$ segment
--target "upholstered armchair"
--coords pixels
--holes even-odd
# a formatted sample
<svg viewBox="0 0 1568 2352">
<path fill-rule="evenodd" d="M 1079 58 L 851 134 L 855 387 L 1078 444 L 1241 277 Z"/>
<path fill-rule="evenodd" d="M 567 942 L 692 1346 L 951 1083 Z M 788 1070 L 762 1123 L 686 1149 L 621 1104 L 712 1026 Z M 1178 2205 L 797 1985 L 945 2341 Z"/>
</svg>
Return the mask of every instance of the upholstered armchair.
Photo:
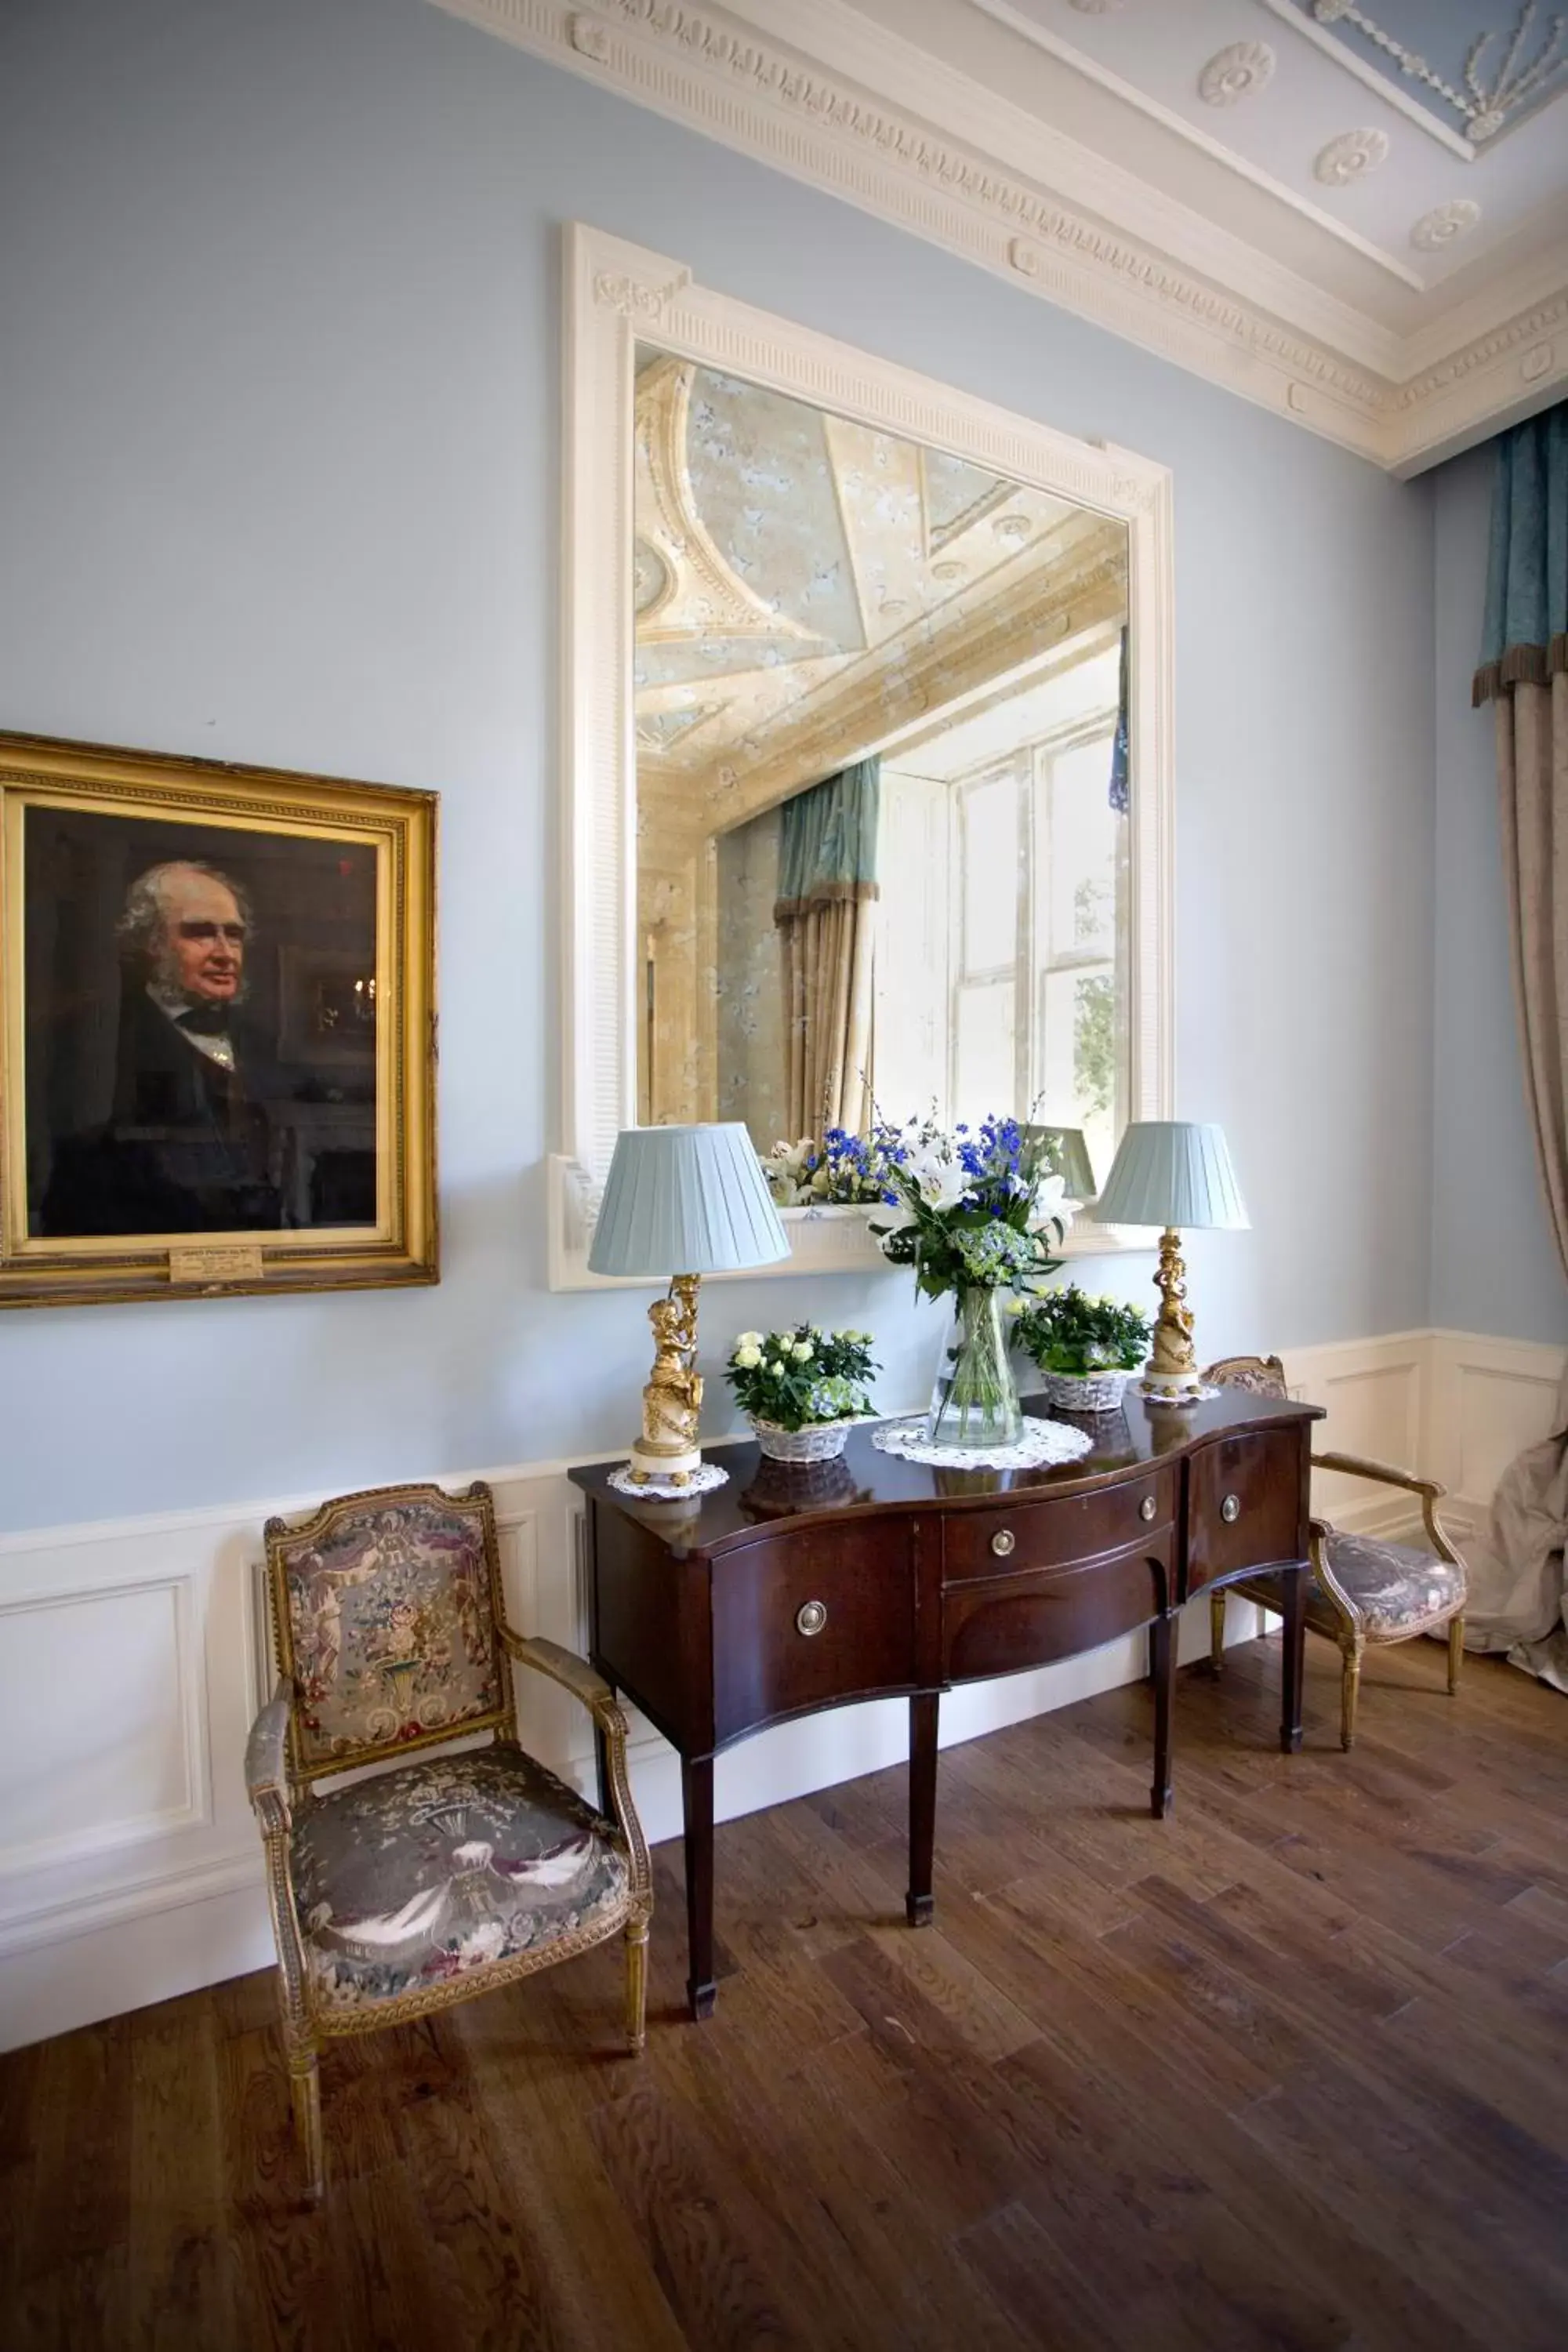
<svg viewBox="0 0 1568 2352">
<path fill-rule="evenodd" d="M 1305 1602 L 1308 1626 L 1337 1642 L 1342 1653 L 1342 1746 L 1349 1750 L 1354 1738 L 1363 1655 L 1367 1646 L 1388 1645 L 1447 1627 L 1448 1694 L 1457 1692 L 1462 1661 L 1467 1579 L 1464 1562 L 1440 1523 L 1436 1506 L 1446 1491 L 1441 1485 L 1361 1457 L 1332 1452 L 1312 1455 L 1313 1466 L 1373 1481 L 1418 1496 L 1428 1549 L 1343 1532 L 1315 1517 L 1310 1522 L 1311 1576 Z M 1272 1357 L 1231 1357 L 1209 1367 L 1204 1377 L 1211 1383 L 1279 1397 L 1288 1393 L 1282 1361 Z M 1266 1573 L 1226 1589 L 1278 1612 L 1284 1609 L 1279 1580 Z M 1226 1592 L 1211 1593 L 1211 1659 L 1215 1674 L 1222 1669 Z"/>
<path fill-rule="evenodd" d="M 626 1722 L 606 1685 L 587 1664 L 550 1640 L 522 1638 L 505 1622 L 491 1492 L 478 1482 L 457 1496 L 426 1485 L 356 1493 L 328 1502 L 298 1527 L 274 1517 L 265 1527 L 268 1589 L 280 1680 L 252 1727 L 247 1759 L 247 1790 L 261 1829 L 279 1966 L 285 2056 L 312 2197 L 325 2186 L 317 2057 L 324 2041 L 414 2019 L 563 1960 L 618 1933 L 626 1941 L 626 2026 L 632 2052 L 643 2048 L 651 1873 L 626 1771 Z M 615 1817 L 610 1822 L 522 1749 L 510 1660 L 561 1684 L 593 1715 Z M 372 1763 L 397 1768 L 322 1791 L 321 1781 Z M 487 1731 L 489 1745 L 452 1748 Z"/>
</svg>

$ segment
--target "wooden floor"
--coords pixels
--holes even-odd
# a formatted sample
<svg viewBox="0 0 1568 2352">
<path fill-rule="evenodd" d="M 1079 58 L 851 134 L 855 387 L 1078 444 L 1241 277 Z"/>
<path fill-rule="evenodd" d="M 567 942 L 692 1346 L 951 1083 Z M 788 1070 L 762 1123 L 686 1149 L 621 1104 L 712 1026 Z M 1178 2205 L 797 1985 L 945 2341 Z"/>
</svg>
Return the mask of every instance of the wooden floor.
<svg viewBox="0 0 1568 2352">
<path fill-rule="evenodd" d="M 649 2049 L 641 2063 L 616 2056 L 619 1960 L 606 1951 L 418 2027 L 337 2046 L 323 2064 L 330 2189 L 324 2211 L 301 2205 L 267 1975 L 240 1980 L 0 2059 L 1 2344 L 24 2347 L 860 2347 L 1245 2352 L 1259 2347 L 1506 2352 L 1568 2346 L 1568 1701 L 1493 1661 L 1471 1661 L 1458 1702 L 1442 1696 L 1442 1653 L 1421 1643 L 1372 1661 L 1355 1753 L 1337 1750 L 1335 1662 L 1310 1642 L 1307 1753 L 1274 1753 L 1278 1643 L 1237 1651 L 1217 1685 L 1194 1671 L 1180 1685 L 1176 1815 L 1146 1817 L 1148 1695 L 1121 1691 L 943 1755 L 935 1929 L 901 1925 L 903 1780 L 894 1769 L 720 1832 L 721 2002 L 710 2026 L 683 2022 L 679 1853 L 660 1851 Z"/>
</svg>

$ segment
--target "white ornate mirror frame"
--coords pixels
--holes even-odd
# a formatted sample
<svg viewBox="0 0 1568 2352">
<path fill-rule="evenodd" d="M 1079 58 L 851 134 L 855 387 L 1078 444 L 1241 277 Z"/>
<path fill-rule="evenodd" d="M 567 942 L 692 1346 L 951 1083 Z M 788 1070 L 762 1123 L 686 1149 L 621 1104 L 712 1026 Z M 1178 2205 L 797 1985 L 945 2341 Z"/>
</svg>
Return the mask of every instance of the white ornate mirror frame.
<svg viewBox="0 0 1568 2352">
<path fill-rule="evenodd" d="M 566 228 L 563 436 L 565 693 L 560 1147 L 549 1162 L 549 1281 L 554 1290 L 602 1286 L 585 1267 L 594 1216 L 617 1132 L 636 1122 L 637 1067 L 635 1011 L 636 764 L 632 698 L 633 405 L 636 344 L 640 341 L 960 457 L 1124 521 L 1128 529 L 1131 778 L 1130 1116 L 1142 1119 L 1172 1116 L 1173 1046 L 1173 591 L 1170 471 L 1116 447 L 1079 440 L 698 285 L 682 265 L 578 223 Z M 862 1271 L 883 1263 L 859 1208 L 784 1211 L 793 1257 L 777 1274 Z M 1067 1239 L 1068 1255 L 1099 1254 L 1128 1245 L 1128 1236 L 1079 1216 Z"/>
</svg>

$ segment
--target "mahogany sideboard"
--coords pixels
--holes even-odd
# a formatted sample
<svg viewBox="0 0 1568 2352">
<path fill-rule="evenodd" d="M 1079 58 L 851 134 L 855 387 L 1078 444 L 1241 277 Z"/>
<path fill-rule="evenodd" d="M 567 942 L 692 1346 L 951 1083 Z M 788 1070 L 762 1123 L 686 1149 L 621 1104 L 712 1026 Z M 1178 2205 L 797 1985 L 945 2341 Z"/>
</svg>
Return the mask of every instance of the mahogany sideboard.
<svg viewBox="0 0 1568 2352">
<path fill-rule="evenodd" d="M 785 1718 L 874 1697 L 907 1696 L 910 1703 L 909 1922 L 931 1919 L 940 1694 L 944 1688 L 1076 1656 L 1146 1625 L 1155 1699 L 1153 1813 L 1169 1809 L 1175 1615 L 1192 1595 L 1268 1566 L 1287 1571 L 1281 1746 L 1299 1748 L 1312 1406 L 1229 1391 L 1193 1407 L 1162 1407 L 1131 1395 L 1123 1412 L 1075 1423 L 1094 1440 L 1090 1453 L 1065 1467 L 1000 1472 L 937 1469 L 881 1453 L 860 1427 L 839 1462 L 803 1469 L 768 1462 L 750 1442 L 707 1449 L 730 1474 L 727 1485 L 689 1501 L 638 1501 L 610 1489 L 607 1465 L 569 1473 L 585 1495 L 592 1663 L 677 1748 L 682 1764 L 690 2010 L 700 2019 L 713 2007 L 713 1757 L 726 1747 Z"/>
</svg>

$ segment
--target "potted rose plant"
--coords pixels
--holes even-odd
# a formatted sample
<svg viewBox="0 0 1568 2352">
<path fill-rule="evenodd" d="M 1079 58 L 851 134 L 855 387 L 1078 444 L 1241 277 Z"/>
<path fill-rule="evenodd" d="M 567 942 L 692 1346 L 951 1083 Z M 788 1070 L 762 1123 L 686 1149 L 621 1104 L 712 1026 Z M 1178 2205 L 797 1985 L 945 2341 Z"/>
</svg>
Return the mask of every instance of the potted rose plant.
<svg viewBox="0 0 1568 2352">
<path fill-rule="evenodd" d="M 873 1414 L 867 1381 L 879 1368 L 871 1357 L 870 1334 L 851 1328 L 827 1333 L 805 1322 L 790 1329 L 767 1333 L 745 1331 L 735 1339 L 725 1374 L 738 1402 L 750 1419 L 763 1454 L 777 1461 L 818 1463 L 841 1454 L 853 1423 Z"/>
<path fill-rule="evenodd" d="M 1140 1309 L 1105 1296 L 1089 1296 L 1073 1283 L 1015 1303 L 1014 1342 L 1039 1368 L 1047 1402 L 1063 1410 L 1083 1412 L 1114 1412 L 1121 1404 L 1126 1384 L 1147 1354 L 1151 1331 L 1150 1318 Z"/>
</svg>

